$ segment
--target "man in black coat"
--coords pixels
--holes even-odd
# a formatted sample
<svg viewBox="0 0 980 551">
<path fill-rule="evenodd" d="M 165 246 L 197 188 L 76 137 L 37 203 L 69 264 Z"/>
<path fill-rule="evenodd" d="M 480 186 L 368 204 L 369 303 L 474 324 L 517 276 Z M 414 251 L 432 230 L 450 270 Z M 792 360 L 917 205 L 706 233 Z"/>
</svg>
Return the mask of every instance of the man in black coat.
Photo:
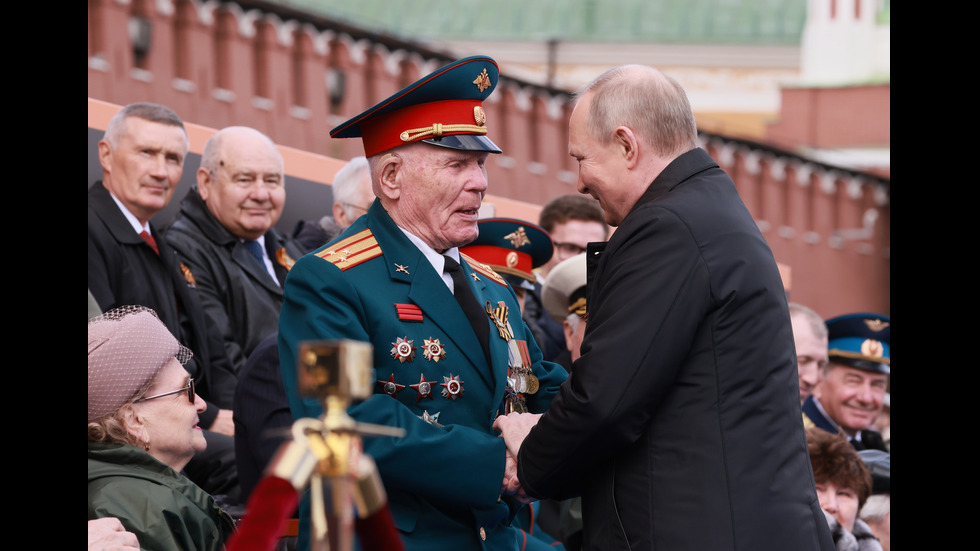
<svg viewBox="0 0 980 551">
<path fill-rule="evenodd" d="M 241 371 L 254 348 L 266 337 L 276 332 L 283 295 L 282 285 L 289 269 L 305 252 L 296 242 L 273 229 L 282 213 L 286 197 L 283 159 L 275 145 L 267 136 L 252 128 L 237 126 L 220 130 L 206 142 L 197 174 L 197 185 L 189 190 L 174 221 L 165 231 L 166 238 L 195 279 L 206 311 L 222 335 L 225 349 L 236 373 Z"/>
<path fill-rule="evenodd" d="M 784 289 L 773 255 L 730 179 L 699 145 L 693 113 L 683 90 L 672 78 L 654 69 L 635 65 L 615 68 L 597 78 L 578 95 L 569 123 L 569 154 L 579 162 L 578 191 L 598 198 L 609 224 L 617 227 L 608 242 L 588 244 L 588 319 L 580 356 L 549 409 L 542 416 L 509 414 L 495 421 L 517 462 L 517 477 L 508 483 L 533 498 L 561 498 L 582 494 L 584 550 L 830 551 L 834 546 L 817 498 L 800 414 L 795 348 Z"/>
<path fill-rule="evenodd" d="M 185 469 L 189 477 L 210 493 L 237 500 L 237 474 L 234 461 L 232 407 L 236 378 L 217 334 L 212 332 L 193 281 L 188 278 L 174 251 L 149 220 L 169 203 L 180 179 L 188 148 L 187 133 L 179 116 L 166 106 L 149 103 L 135 103 L 125 107 L 112 118 L 98 147 L 104 178 L 90 186 L 88 193 L 88 287 L 102 312 L 123 305 L 142 305 L 154 309 L 167 327 L 195 355 L 185 367 L 195 380 L 195 388 L 209 406 L 200 416 L 200 426 L 205 428 L 208 449 L 195 456 Z"/>
</svg>

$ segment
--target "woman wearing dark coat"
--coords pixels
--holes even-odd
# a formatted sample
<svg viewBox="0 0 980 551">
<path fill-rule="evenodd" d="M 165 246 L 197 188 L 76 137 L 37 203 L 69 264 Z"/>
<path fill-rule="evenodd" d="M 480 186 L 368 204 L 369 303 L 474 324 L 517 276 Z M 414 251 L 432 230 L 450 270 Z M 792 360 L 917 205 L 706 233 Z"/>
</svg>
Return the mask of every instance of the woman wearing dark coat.
<svg viewBox="0 0 980 551">
<path fill-rule="evenodd" d="M 120 520 L 125 530 L 136 535 L 142 549 L 220 550 L 234 530 L 235 522 L 229 514 L 217 506 L 213 498 L 181 473 L 193 455 L 207 447 L 199 422 L 199 415 L 205 408 L 204 402 L 195 392 L 193 379 L 182 366 L 193 354 L 175 339 L 151 309 L 139 306 L 122 306 L 90 320 L 88 350 L 88 519 L 114 517 Z"/>
</svg>

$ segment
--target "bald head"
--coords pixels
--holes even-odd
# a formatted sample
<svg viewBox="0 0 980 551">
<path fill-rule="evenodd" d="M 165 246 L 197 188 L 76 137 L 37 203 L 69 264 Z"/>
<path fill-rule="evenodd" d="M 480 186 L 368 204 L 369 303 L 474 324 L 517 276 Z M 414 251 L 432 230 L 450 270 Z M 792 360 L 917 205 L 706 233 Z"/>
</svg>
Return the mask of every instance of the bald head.
<svg viewBox="0 0 980 551">
<path fill-rule="evenodd" d="M 655 68 L 643 65 L 630 64 L 612 68 L 585 85 L 575 96 L 576 105 L 585 95 L 589 97 L 586 127 L 589 133 L 601 143 L 609 143 L 614 137 L 616 128 L 622 126 L 628 127 L 653 148 L 658 156 L 670 159 L 699 146 L 694 115 L 685 92 L 676 80 Z"/>
<path fill-rule="evenodd" d="M 220 167 L 223 160 L 222 155 L 224 151 L 244 146 L 254 151 L 265 149 L 270 155 L 278 158 L 281 166 L 283 162 L 282 157 L 273 141 L 267 136 L 254 128 L 242 126 L 230 126 L 222 129 L 215 133 L 206 143 L 202 154 L 201 167 L 213 171 Z"/>
<path fill-rule="evenodd" d="M 251 240 L 263 235 L 279 221 L 285 201 L 284 174 L 283 158 L 274 143 L 264 134 L 252 128 L 240 126 L 223 128 L 209 139 L 204 148 L 201 165 L 197 174 L 198 190 L 212 215 L 229 231 L 242 239 Z"/>
</svg>

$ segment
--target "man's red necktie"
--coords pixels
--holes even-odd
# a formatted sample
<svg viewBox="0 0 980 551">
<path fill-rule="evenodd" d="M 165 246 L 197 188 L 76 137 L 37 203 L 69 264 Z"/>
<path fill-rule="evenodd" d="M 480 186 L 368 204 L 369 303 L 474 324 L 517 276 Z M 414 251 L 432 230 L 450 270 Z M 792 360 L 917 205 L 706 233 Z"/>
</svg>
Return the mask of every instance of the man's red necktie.
<svg viewBox="0 0 980 551">
<path fill-rule="evenodd" d="M 156 242 L 152 235 L 148 231 L 144 230 L 140 232 L 140 236 L 153 248 L 155 252 L 159 255 L 159 250 Z"/>
</svg>

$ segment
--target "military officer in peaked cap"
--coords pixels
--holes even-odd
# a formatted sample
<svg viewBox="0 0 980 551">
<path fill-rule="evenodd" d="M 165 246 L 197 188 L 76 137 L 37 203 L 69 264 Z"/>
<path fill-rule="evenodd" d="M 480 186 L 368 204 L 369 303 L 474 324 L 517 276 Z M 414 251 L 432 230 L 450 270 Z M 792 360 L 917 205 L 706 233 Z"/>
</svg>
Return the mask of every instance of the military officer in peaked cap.
<svg viewBox="0 0 980 551">
<path fill-rule="evenodd" d="M 525 292 L 534 290 L 534 283 L 538 280 L 533 269 L 543 265 L 550 259 L 553 253 L 553 244 L 549 234 L 538 225 L 521 220 L 509 218 L 486 218 L 478 221 L 479 233 L 478 238 L 459 250 L 469 257 L 485 264 L 504 277 L 514 290 L 523 312 Z"/>
<path fill-rule="evenodd" d="M 890 317 L 873 313 L 855 313 L 827 319 L 829 364 L 824 368 L 823 379 L 814 390 L 814 394 L 805 400 L 802 407 L 804 424 L 807 428 L 815 426 L 830 432 L 843 432 L 857 450 L 874 449 L 887 451 L 881 435 L 869 428 L 881 412 L 890 377 Z"/>
<path fill-rule="evenodd" d="M 296 350 L 300 342 L 313 339 L 353 339 L 372 343 L 376 388 L 374 396 L 348 409 L 356 421 L 402 427 L 406 437 L 365 437 L 363 451 L 374 458 L 385 487 L 393 517 L 407 550 L 518 550 L 524 540 L 521 531 L 510 522 L 528 499 L 505 484 L 516 467 L 492 424 L 497 415 L 513 411 L 544 412 L 567 375 L 559 365 L 545 361 L 521 315 L 515 295 L 501 274 L 458 251 L 478 237 L 478 212 L 488 185 L 485 164 L 489 154 L 502 152 L 487 135 L 491 123 L 481 105 L 498 83 L 498 66 L 489 56 L 473 56 L 448 63 L 330 131 L 334 138 L 361 138 L 370 165 L 375 200 L 367 213 L 327 245 L 297 260 L 287 278 L 279 324 L 280 359 L 284 386 L 294 418 L 321 416 L 320 404 L 298 393 Z M 309 498 L 300 504 L 300 549 L 309 545 Z M 476 302 L 475 312 L 463 308 Z"/>
</svg>

